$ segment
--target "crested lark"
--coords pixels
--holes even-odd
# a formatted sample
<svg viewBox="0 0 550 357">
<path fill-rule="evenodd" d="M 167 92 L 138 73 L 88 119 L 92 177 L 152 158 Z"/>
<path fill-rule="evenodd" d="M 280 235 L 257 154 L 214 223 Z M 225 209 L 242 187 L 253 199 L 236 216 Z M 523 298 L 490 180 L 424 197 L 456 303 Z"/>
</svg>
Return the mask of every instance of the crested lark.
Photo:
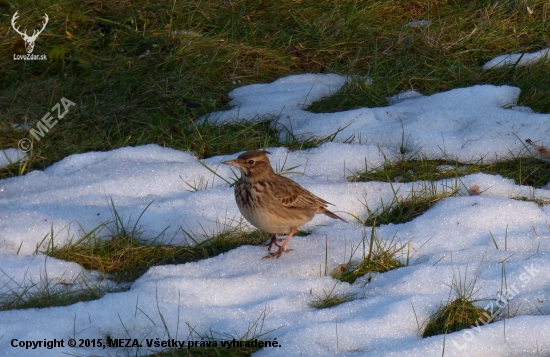
<svg viewBox="0 0 550 357">
<path fill-rule="evenodd" d="M 316 196 L 295 182 L 274 172 L 265 151 L 247 151 L 234 160 L 225 161 L 222 163 L 239 168 L 241 172 L 241 176 L 234 188 L 236 201 L 241 214 L 254 226 L 272 234 L 271 240 L 266 245 L 269 252 L 273 244 L 279 247 L 278 252 L 270 253 L 263 258 L 279 258 L 283 252 L 288 253 L 292 249 L 286 249 L 287 244 L 292 236 L 297 232 L 297 228 L 312 220 L 315 214 L 321 213 L 335 219 L 345 220 L 325 208 L 329 202 Z M 277 233 L 289 233 L 281 246 L 277 242 L 283 240 L 275 238 Z"/>
</svg>

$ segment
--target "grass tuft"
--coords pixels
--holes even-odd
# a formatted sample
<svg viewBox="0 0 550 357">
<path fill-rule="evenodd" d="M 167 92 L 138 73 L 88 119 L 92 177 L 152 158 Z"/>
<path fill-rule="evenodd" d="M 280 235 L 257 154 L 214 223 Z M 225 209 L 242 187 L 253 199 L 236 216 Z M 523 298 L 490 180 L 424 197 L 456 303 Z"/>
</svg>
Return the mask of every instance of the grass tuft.
<svg viewBox="0 0 550 357">
<path fill-rule="evenodd" d="M 431 315 L 422 334 L 423 338 L 441 334 L 445 334 L 454 332 L 480 325 L 480 322 L 484 324 L 493 322 L 488 311 L 476 305 L 473 297 L 476 292 L 475 287 L 479 270 L 483 261 L 483 257 L 469 282 L 467 279 L 468 267 L 466 267 L 463 278 L 459 269 L 457 273 L 453 272 L 453 280 L 451 286 L 451 291 L 457 296 L 453 299 L 449 299 L 447 303 L 440 306 L 435 313 Z"/>
<path fill-rule="evenodd" d="M 78 277 L 70 282 L 55 282 L 45 277 L 41 278 L 39 283 L 31 283 L 23 285 L 19 285 L 17 289 L 12 289 L 5 293 L 0 294 L 0 311 L 19 309 L 42 308 L 56 306 L 67 306 L 78 302 L 96 300 L 112 290 L 101 286 L 101 284 L 88 282 Z"/>
<path fill-rule="evenodd" d="M 309 306 L 313 308 L 320 309 L 328 308 L 336 306 L 353 300 L 356 294 L 354 293 L 336 293 L 334 290 L 337 284 L 337 282 L 329 292 L 323 291 L 323 295 L 317 295 L 314 300 L 309 303 Z"/>
<path fill-rule="evenodd" d="M 479 306 L 476 306 L 472 300 L 462 297 L 458 297 L 449 303 L 441 306 L 439 308 L 431 317 L 422 335 L 423 338 L 441 334 L 451 333 L 475 326 L 478 321 L 487 315 L 487 311 Z"/>
<path fill-rule="evenodd" d="M 362 243 L 353 249 L 351 255 L 352 256 L 361 244 L 363 246 L 363 259 L 359 262 L 350 261 L 346 266 L 348 268 L 331 275 L 342 281 L 352 284 L 360 277 L 374 273 L 381 273 L 405 266 L 403 262 L 396 257 L 408 244 L 398 245 L 398 242 L 395 242 L 395 236 L 390 240 L 384 240 L 377 236 L 375 229 L 376 224 L 372 226 L 368 243 L 368 253 L 365 255 L 366 247 L 366 234 L 364 229 L 363 234 Z"/>
<path fill-rule="evenodd" d="M 421 215 L 432 207 L 437 203 L 448 197 L 455 196 L 460 189 L 456 188 L 451 190 L 440 192 L 437 190 L 436 183 L 427 183 L 421 182 L 422 187 L 418 189 L 413 188 L 407 197 L 403 198 L 398 194 L 398 190 L 393 189 L 393 200 L 388 204 L 381 204 L 375 211 L 371 211 L 366 203 L 363 205 L 367 208 L 368 215 L 366 219 L 360 220 L 364 226 L 377 226 L 383 224 L 396 224 L 408 222 Z"/>
</svg>

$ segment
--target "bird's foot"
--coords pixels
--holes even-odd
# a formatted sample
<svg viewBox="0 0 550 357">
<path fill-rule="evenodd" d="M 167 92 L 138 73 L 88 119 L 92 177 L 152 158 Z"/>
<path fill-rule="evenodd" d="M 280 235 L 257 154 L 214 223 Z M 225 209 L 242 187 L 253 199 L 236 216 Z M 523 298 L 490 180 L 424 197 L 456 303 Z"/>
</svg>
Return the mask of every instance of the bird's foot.
<svg viewBox="0 0 550 357">
<path fill-rule="evenodd" d="M 270 253 L 262 258 L 263 259 L 277 258 L 277 259 L 281 256 L 283 252 L 285 253 L 289 253 L 289 252 L 294 250 L 292 249 L 287 249 L 283 247 L 280 247 L 276 252 L 272 253 Z"/>
<path fill-rule="evenodd" d="M 275 237 L 277 236 L 273 235 L 268 243 L 262 245 L 262 246 L 266 246 L 268 247 L 268 251 L 271 251 L 272 245 L 276 245 L 278 247 L 282 247 L 276 242 L 280 242 L 284 240 L 283 238 L 277 238 Z"/>
</svg>

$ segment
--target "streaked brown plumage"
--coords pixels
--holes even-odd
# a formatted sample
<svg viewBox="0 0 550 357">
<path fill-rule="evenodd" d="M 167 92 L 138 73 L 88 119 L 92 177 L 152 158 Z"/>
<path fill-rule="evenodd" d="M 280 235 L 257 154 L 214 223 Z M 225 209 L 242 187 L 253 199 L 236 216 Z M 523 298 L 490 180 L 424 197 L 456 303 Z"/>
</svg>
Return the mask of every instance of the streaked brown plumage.
<svg viewBox="0 0 550 357">
<path fill-rule="evenodd" d="M 320 213 L 336 219 L 345 220 L 325 208 L 330 203 L 316 196 L 295 182 L 274 172 L 265 151 L 249 151 L 240 155 L 236 159 L 223 162 L 225 164 L 239 168 L 242 174 L 235 187 L 235 196 L 238 207 L 243 216 L 254 226 L 272 234 L 271 239 L 267 245 L 269 252 L 273 244 L 279 247 L 278 252 L 270 253 L 263 258 L 280 257 L 282 253 L 292 251 L 285 247 L 298 228 L 313 219 L 314 215 Z M 276 233 L 282 233 L 289 234 L 281 246 L 277 243 L 283 239 L 276 239 Z"/>
</svg>

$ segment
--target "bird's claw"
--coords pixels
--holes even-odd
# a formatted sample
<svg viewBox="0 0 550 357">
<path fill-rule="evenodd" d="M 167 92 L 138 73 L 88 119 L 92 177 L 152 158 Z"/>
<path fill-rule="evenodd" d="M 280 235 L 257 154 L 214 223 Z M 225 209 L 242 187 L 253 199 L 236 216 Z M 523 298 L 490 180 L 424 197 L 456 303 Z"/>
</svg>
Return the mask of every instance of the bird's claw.
<svg viewBox="0 0 550 357">
<path fill-rule="evenodd" d="M 289 253 L 289 252 L 294 250 L 292 249 L 282 249 L 280 248 L 276 251 L 278 252 L 270 253 L 262 258 L 263 259 L 277 258 L 277 259 L 281 256 L 283 252 L 285 253 Z"/>
<path fill-rule="evenodd" d="M 280 242 L 284 240 L 285 239 L 272 237 L 269 243 L 264 244 L 261 246 L 266 246 L 268 247 L 268 251 L 270 251 L 272 247 L 272 245 L 276 245 L 278 247 L 282 247 L 276 242 Z"/>
</svg>

